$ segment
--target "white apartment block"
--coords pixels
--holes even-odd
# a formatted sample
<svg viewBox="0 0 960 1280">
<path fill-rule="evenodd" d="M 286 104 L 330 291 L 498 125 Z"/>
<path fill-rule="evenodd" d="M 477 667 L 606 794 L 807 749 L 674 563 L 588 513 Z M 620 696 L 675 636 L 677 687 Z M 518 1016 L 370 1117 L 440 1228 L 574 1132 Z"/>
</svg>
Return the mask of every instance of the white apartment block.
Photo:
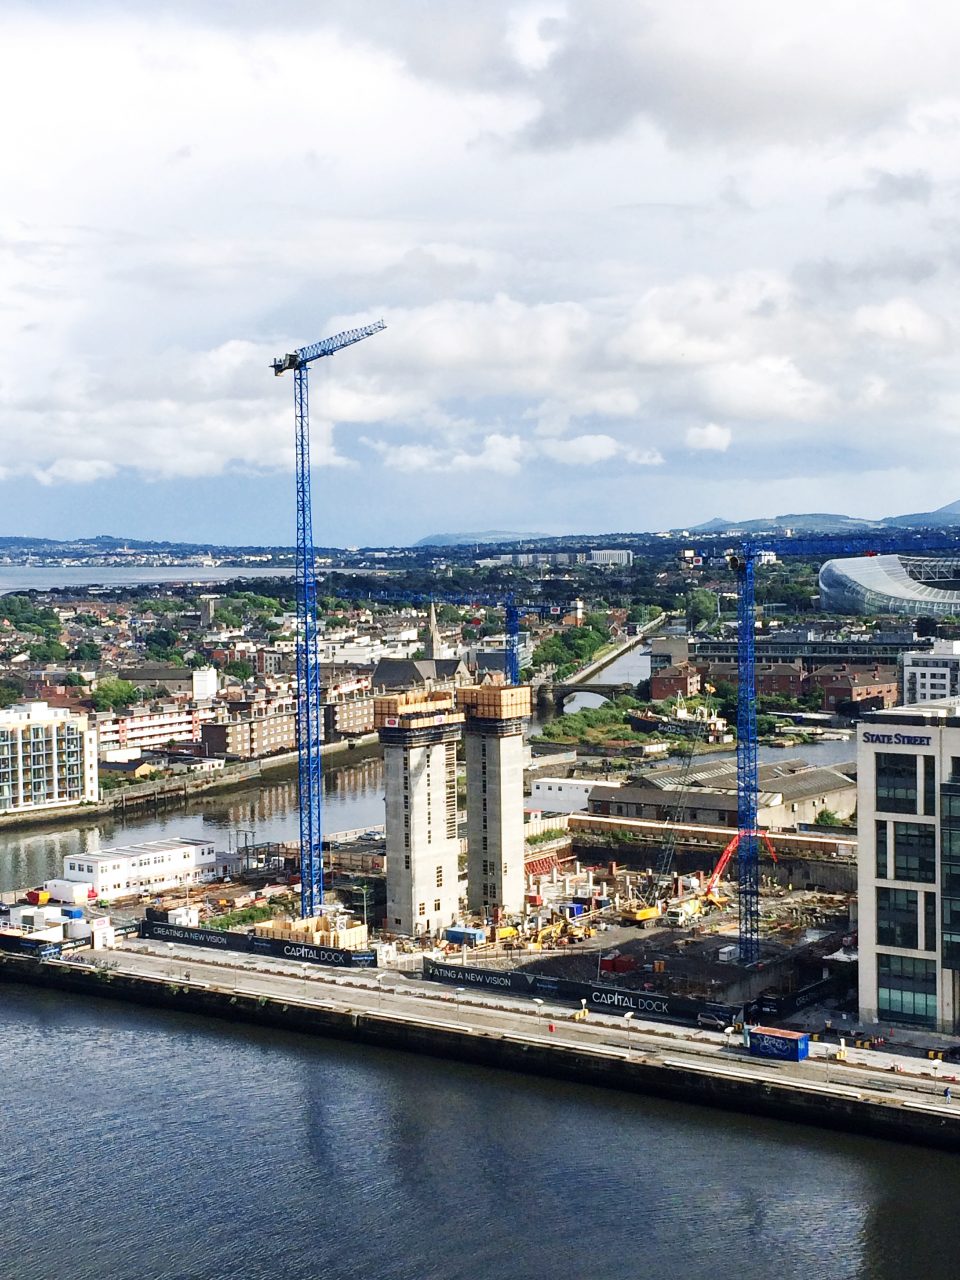
<svg viewBox="0 0 960 1280">
<path fill-rule="evenodd" d="M 98 797 L 97 741 L 96 732 L 89 724 L 87 716 L 64 708 L 51 707 L 42 701 L 13 706 L 0 713 L 0 813 L 14 813 L 96 801 Z"/>
<path fill-rule="evenodd" d="M 438 934 L 457 920 L 459 913 L 459 843 L 457 831 L 456 747 L 464 717 L 455 711 L 452 693 L 409 693 L 375 699 L 374 720 L 384 749 L 387 882 L 386 929 L 405 935 Z"/>
<path fill-rule="evenodd" d="M 623 549 L 602 549 L 600 550 L 591 550 L 589 554 L 589 563 L 593 565 L 608 566 L 632 566 L 634 558 L 633 550 Z"/>
<path fill-rule="evenodd" d="M 63 880 L 93 886 L 97 897 L 109 901 L 147 893 L 152 895 L 205 882 L 217 875 L 226 874 L 227 866 L 223 854 L 217 854 L 209 842 L 197 839 L 176 838 L 139 843 L 98 852 L 64 857 Z"/>
<path fill-rule="evenodd" d="M 960 702 L 950 699 L 874 712 L 858 725 L 858 901 L 860 1017 L 862 1021 L 901 1024 L 954 1034 L 960 1033 Z"/>
<path fill-rule="evenodd" d="M 903 704 L 910 705 L 946 698 L 960 698 L 960 642 L 937 640 L 931 650 L 906 652 L 902 656 L 902 684 Z"/>
</svg>

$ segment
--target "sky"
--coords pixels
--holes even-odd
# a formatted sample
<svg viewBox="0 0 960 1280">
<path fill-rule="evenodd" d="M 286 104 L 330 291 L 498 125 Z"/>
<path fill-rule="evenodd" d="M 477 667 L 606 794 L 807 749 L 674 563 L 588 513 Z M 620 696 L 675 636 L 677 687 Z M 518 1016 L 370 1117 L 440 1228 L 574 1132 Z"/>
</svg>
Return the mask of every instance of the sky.
<svg viewBox="0 0 960 1280">
<path fill-rule="evenodd" d="M 944 0 L 832 0 L 831 5 L 771 5 L 768 0 L 483 0 L 483 4 L 432 0 L 155 0 L 6 0 L 0 15 L 0 116 L 4 121 L 0 230 L 0 535 L 141 537 L 233 543 L 291 543 L 294 531 L 292 378 L 272 376 L 273 357 L 382 316 L 387 330 L 311 367 L 314 528 L 318 544 L 405 544 L 432 533 L 494 529 L 548 533 L 658 530 L 707 520 L 823 510 L 873 517 L 932 509 L 960 498 L 960 9 Z"/>
</svg>

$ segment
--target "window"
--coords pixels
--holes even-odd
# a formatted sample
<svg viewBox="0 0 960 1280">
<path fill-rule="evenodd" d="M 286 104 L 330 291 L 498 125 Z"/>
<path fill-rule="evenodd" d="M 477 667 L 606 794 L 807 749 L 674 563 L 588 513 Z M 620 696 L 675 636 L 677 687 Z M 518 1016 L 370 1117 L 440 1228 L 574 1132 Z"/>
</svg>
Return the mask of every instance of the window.
<svg viewBox="0 0 960 1280">
<path fill-rule="evenodd" d="M 877 888 L 877 930 L 876 937 L 878 945 L 912 949 L 918 949 L 918 893 L 912 890 Z"/>
<path fill-rule="evenodd" d="M 936 961 L 878 954 L 878 1011 L 881 1016 L 890 1020 L 932 1027 L 937 1026 Z"/>
<path fill-rule="evenodd" d="M 404 858 L 404 870 L 410 870 L 411 862 L 411 858 L 409 854 L 406 854 Z"/>
<path fill-rule="evenodd" d="M 937 895 L 933 891 L 924 893 L 924 950 L 935 952 L 937 947 Z"/>
<path fill-rule="evenodd" d="M 913 754 L 898 754 L 878 752 L 875 757 L 876 779 L 876 809 L 882 812 L 917 814 L 917 757 Z"/>
<path fill-rule="evenodd" d="M 443 868 L 441 864 L 436 867 L 436 888 L 443 888 Z"/>
<path fill-rule="evenodd" d="M 933 825 L 895 822 L 894 827 L 894 879 L 934 883 L 936 879 L 935 829 Z"/>
<path fill-rule="evenodd" d="M 923 814 L 932 815 L 936 814 L 936 790 L 935 779 L 936 775 L 935 758 L 931 756 L 923 756 Z"/>
<path fill-rule="evenodd" d="M 418 906 L 418 915 L 423 917 L 426 913 L 425 903 L 420 903 Z"/>
<path fill-rule="evenodd" d="M 889 879 L 888 864 L 887 831 L 888 827 L 887 821 L 876 821 L 875 826 L 876 860 L 876 875 L 878 879 Z"/>
<path fill-rule="evenodd" d="M 438 898 L 434 900 L 434 911 L 439 912 L 441 908 L 441 900 Z"/>
</svg>

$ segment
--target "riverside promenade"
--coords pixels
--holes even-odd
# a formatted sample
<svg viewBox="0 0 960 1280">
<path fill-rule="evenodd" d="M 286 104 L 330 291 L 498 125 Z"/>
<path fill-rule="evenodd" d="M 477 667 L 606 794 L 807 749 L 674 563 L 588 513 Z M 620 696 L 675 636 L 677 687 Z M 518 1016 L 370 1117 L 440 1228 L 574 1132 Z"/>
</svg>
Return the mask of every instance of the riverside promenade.
<svg viewBox="0 0 960 1280">
<path fill-rule="evenodd" d="M 0 955 L 0 979 L 235 1021 L 253 1023 L 558 1078 L 587 1085 L 609 1087 L 956 1150 L 960 1148 L 960 1104 L 944 1096 L 953 1081 L 951 1068 L 914 1058 L 850 1048 L 847 1062 L 836 1061 L 836 1045 L 811 1043 L 811 1059 L 798 1064 L 750 1058 L 736 1036 L 668 1024 L 594 1014 L 574 1022 L 569 1007 L 439 985 L 396 970 L 341 971 L 258 957 L 198 955 L 197 949 L 130 939 L 114 951 L 43 962 L 12 955 Z"/>
</svg>

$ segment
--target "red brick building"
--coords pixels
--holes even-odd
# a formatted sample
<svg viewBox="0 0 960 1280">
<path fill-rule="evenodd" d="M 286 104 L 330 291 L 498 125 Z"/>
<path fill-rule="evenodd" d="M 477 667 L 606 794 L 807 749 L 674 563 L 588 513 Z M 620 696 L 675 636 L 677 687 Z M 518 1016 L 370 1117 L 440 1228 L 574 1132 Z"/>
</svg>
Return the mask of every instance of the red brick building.
<svg viewBox="0 0 960 1280">
<path fill-rule="evenodd" d="M 780 696 L 795 699 L 807 692 L 806 677 L 801 662 L 785 662 L 759 663 L 755 665 L 757 695 L 763 697 Z M 716 686 L 718 682 L 724 681 L 736 687 L 738 683 L 738 669 L 736 664 L 730 663 L 701 664 L 697 668 L 705 681 Z"/>
<path fill-rule="evenodd" d="M 822 710 L 832 712 L 845 705 L 871 701 L 875 707 L 892 707 L 897 705 L 899 697 L 897 668 L 892 666 L 858 667 L 843 665 L 818 668 L 809 677 L 810 689 L 820 689 L 822 696 Z"/>
<path fill-rule="evenodd" d="M 701 679 L 700 672 L 686 661 L 665 668 L 651 676 L 651 699 L 655 701 L 666 700 L 681 695 L 686 697 L 698 694 L 701 689 Z"/>
</svg>

